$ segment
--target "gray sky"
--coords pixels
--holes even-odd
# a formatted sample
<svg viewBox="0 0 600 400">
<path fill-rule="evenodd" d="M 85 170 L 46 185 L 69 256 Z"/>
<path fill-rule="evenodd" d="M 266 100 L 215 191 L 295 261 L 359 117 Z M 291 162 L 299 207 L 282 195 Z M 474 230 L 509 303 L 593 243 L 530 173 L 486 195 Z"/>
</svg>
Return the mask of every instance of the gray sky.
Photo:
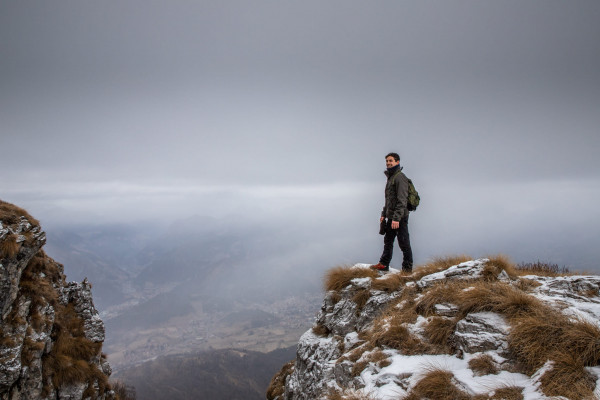
<svg viewBox="0 0 600 400">
<path fill-rule="evenodd" d="M 358 242 L 368 237 L 376 249 L 381 239 L 369 231 L 382 206 L 384 154 L 399 151 L 406 174 L 414 180 L 423 200 L 410 225 L 418 260 L 450 253 L 507 253 L 517 259 L 539 259 L 591 269 L 600 257 L 598 248 L 600 185 L 600 3 L 596 1 L 209 1 L 0 1 L 0 136 L 1 198 L 26 208 L 41 221 L 133 221 L 148 217 L 178 217 L 195 213 L 225 217 L 230 214 L 259 219 L 276 217 L 294 223 L 336 223 Z"/>
</svg>

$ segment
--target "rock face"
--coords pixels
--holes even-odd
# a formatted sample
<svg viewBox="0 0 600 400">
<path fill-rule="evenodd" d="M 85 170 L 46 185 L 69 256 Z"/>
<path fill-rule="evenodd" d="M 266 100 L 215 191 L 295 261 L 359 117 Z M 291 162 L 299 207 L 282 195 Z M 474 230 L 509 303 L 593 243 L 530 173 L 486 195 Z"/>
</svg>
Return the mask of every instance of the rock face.
<svg viewBox="0 0 600 400">
<path fill-rule="evenodd" d="M 0 310 L 2 314 L 0 330 L 0 399 L 111 399 L 115 396 L 108 383 L 111 368 L 101 351 L 104 338 L 104 326 L 93 304 L 90 284 L 86 281 L 79 283 L 66 283 L 62 266 L 43 253 L 42 247 L 45 243 L 45 234 L 41 229 L 38 222 L 23 210 L 10 204 L 0 201 Z"/>
<path fill-rule="evenodd" d="M 333 399 L 501 399 L 598 399 L 600 392 L 600 276 L 548 276 L 528 275 L 501 259 L 481 259 L 446 265 L 424 266 L 410 275 L 395 273 L 375 277 L 363 263 L 339 273 L 348 275 L 346 282 L 327 292 L 314 327 L 300 338 L 295 361 L 283 368 L 274 378 L 267 394 L 268 400 Z"/>
</svg>

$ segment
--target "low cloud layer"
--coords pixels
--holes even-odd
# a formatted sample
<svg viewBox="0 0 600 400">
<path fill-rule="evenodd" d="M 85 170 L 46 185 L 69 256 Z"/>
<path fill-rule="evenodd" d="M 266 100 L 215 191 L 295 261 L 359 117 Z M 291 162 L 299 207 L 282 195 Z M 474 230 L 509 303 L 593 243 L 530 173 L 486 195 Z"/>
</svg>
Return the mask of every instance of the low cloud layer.
<svg viewBox="0 0 600 400">
<path fill-rule="evenodd" d="M 379 238 L 366 235 L 382 204 L 384 154 L 398 150 L 406 171 L 422 193 L 423 205 L 411 218 L 411 231 L 419 259 L 450 252 L 506 252 L 520 259 L 538 258 L 568 264 L 573 260 L 588 269 L 599 254 L 592 240 L 597 236 L 600 166 L 595 150 L 600 148 L 600 92 L 599 5 L 594 1 L 578 1 L 576 5 L 551 1 L 484 3 L 473 1 L 380 3 L 349 1 L 285 3 L 275 2 L 155 2 L 85 3 L 63 0 L 51 4 L 16 2 L 0 5 L 0 88 L 2 198 L 27 208 L 43 222 L 133 222 L 146 219 L 171 219 L 193 214 L 227 218 L 230 214 L 254 221 L 277 219 L 309 228 L 338 223 L 346 241 L 379 248 Z"/>
</svg>

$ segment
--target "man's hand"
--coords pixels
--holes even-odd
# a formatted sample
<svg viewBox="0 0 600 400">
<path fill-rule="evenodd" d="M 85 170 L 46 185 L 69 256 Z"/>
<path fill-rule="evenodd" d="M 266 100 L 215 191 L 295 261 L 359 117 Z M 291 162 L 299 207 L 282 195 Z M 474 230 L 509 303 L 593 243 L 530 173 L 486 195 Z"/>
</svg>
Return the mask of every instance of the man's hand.
<svg viewBox="0 0 600 400">
<path fill-rule="evenodd" d="M 383 216 L 381 217 L 380 218 L 380 223 L 384 221 L 385 218 Z"/>
<path fill-rule="evenodd" d="M 392 221 L 391 226 L 392 229 L 398 229 L 399 227 L 399 221 Z"/>
</svg>

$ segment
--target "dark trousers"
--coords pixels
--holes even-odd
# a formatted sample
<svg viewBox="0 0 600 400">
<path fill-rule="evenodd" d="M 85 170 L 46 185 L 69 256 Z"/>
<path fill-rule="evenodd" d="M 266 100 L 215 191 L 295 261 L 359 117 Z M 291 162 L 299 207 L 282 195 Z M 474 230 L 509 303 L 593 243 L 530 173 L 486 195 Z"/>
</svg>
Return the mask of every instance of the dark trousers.
<svg viewBox="0 0 600 400">
<path fill-rule="evenodd" d="M 391 229 L 391 223 L 392 221 L 388 219 L 386 223 L 386 232 L 384 238 L 384 249 L 379 262 L 384 265 L 389 266 L 392 259 L 394 243 L 394 239 L 397 238 L 398 243 L 403 255 L 402 270 L 412 270 L 413 260 L 408 229 L 408 215 L 399 221 L 399 229 Z"/>
</svg>

